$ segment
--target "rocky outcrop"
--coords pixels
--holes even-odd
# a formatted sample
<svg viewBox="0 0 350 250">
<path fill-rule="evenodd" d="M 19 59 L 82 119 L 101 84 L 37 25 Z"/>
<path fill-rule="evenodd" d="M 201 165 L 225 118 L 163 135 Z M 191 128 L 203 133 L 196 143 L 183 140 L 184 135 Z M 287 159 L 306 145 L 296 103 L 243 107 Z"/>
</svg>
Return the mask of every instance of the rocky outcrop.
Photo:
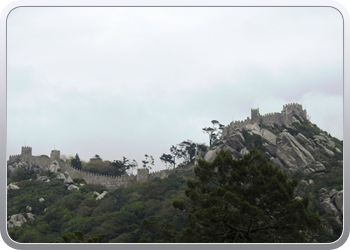
<svg viewBox="0 0 350 250">
<path fill-rule="evenodd" d="M 342 191 L 338 191 L 334 189 L 330 192 L 328 192 L 325 188 L 321 188 L 318 192 L 318 201 L 319 199 L 321 209 L 326 213 L 337 218 L 342 218 L 343 214 L 343 189 Z"/>
<path fill-rule="evenodd" d="M 59 164 L 57 160 L 54 160 L 50 165 L 48 170 L 51 172 L 56 173 L 60 171 L 61 171 L 60 165 Z"/>
<path fill-rule="evenodd" d="M 7 191 L 12 190 L 20 189 L 18 186 L 13 183 L 10 183 L 7 187 Z"/>
<path fill-rule="evenodd" d="M 36 164 L 31 164 L 24 162 L 15 162 L 7 166 L 7 168 L 9 171 L 13 171 L 23 168 L 27 170 L 40 171 L 41 168 Z"/>
<path fill-rule="evenodd" d="M 94 194 L 97 195 L 96 201 L 97 200 L 99 200 L 103 198 L 108 192 L 107 191 L 103 191 L 103 193 L 99 194 L 99 193 L 95 191 Z"/>
<path fill-rule="evenodd" d="M 276 156 L 290 171 L 294 172 L 299 170 L 303 170 L 308 164 L 315 162 L 314 157 L 290 134 L 285 130 L 276 137 Z"/>
<path fill-rule="evenodd" d="M 323 174 L 327 171 L 326 167 L 321 163 L 316 161 L 315 162 L 308 164 L 302 172 L 307 175 L 312 174 Z"/>
<path fill-rule="evenodd" d="M 214 147 L 205 154 L 204 159 L 205 160 L 210 162 L 214 161 L 215 158 L 217 154 L 221 149 L 226 150 L 228 150 L 231 154 L 234 159 L 241 158 L 242 156 L 242 154 L 234 149 L 227 145 L 223 145 L 219 146 L 216 146 Z"/>
<path fill-rule="evenodd" d="M 11 228 L 15 226 L 21 226 L 26 222 L 27 222 L 26 218 L 21 214 L 15 214 L 10 217 L 10 218 L 7 222 L 8 229 L 9 228 Z"/>
<path fill-rule="evenodd" d="M 70 186 L 68 185 L 73 184 L 73 181 L 68 172 L 63 172 L 65 173 L 58 173 L 56 177 L 58 179 L 64 180 L 63 181 L 63 182 L 66 186 Z"/>
<path fill-rule="evenodd" d="M 47 176 L 40 176 L 40 174 L 37 174 L 37 180 L 44 182 L 50 182 L 50 178 Z"/>
<path fill-rule="evenodd" d="M 35 219 L 33 214 L 31 213 L 26 213 L 28 219 L 30 220 L 34 220 Z"/>
<path fill-rule="evenodd" d="M 244 138 L 240 130 L 236 129 L 231 131 L 233 132 L 229 135 L 223 136 L 221 140 L 222 144 L 222 148 L 224 146 L 227 146 L 239 152 L 240 151 L 244 148 L 243 141 L 244 143 Z"/>
<path fill-rule="evenodd" d="M 69 185 L 67 189 L 71 191 L 72 190 L 79 190 L 79 187 L 78 187 L 74 185 Z"/>
</svg>

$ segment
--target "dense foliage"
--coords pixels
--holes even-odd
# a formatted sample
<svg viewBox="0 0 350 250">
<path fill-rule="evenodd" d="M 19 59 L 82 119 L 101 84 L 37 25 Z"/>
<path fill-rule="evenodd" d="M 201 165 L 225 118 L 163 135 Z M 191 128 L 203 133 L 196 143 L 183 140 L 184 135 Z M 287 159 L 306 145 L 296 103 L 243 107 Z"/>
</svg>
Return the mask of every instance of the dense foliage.
<svg viewBox="0 0 350 250">
<path fill-rule="evenodd" d="M 173 200 L 185 197 L 184 191 L 186 184 L 186 178 L 193 178 L 193 172 L 187 172 L 173 174 L 164 179 L 156 178 L 146 183 L 136 183 L 126 188 L 120 188 L 107 193 L 103 199 L 97 201 L 93 191 L 101 193 L 106 189 L 99 185 L 86 184 L 76 191 L 68 191 L 61 181 L 53 178 L 50 182 L 43 182 L 36 180 L 24 180 L 16 182 L 20 189 L 14 190 L 9 190 L 7 207 L 9 216 L 15 214 L 23 214 L 28 221 L 20 227 L 9 228 L 8 233 L 13 240 L 24 243 L 45 242 L 76 242 L 75 232 L 80 232 L 84 235 L 85 241 L 96 239 L 105 243 L 132 242 L 161 240 L 156 234 L 144 229 L 140 224 L 143 219 L 147 218 L 177 225 L 175 229 L 179 231 L 186 226 L 186 220 L 181 212 L 172 207 Z M 36 216 L 32 221 L 27 215 L 26 206 L 33 207 L 31 212 Z M 82 179 L 74 179 L 76 185 L 83 184 Z M 39 198 L 44 198 L 44 202 L 39 202 Z"/>
<path fill-rule="evenodd" d="M 172 233 L 168 230 L 163 230 L 164 235 L 172 242 L 211 243 L 251 243 L 312 242 L 321 230 L 321 221 L 317 213 L 310 213 L 307 209 L 309 202 L 309 198 L 296 199 L 294 191 L 299 182 L 295 179 L 291 180 L 277 168 L 272 165 L 255 148 L 241 159 L 234 161 L 229 151 L 220 151 L 212 163 L 200 160 L 194 171 L 198 179 L 187 181 L 188 188 L 185 192 L 190 201 L 174 201 L 173 206 L 183 211 L 189 211 L 188 224 L 181 234 Z M 158 224 L 145 220 L 144 224 L 151 228 L 159 228 Z"/>
<path fill-rule="evenodd" d="M 233 160 L 229 152 L 220 151 L 213 163 L 200 160 L 194 172 L 174 172 L 164 179 L 156 178 L 146 182 L 136 182 L 127 187 L 108 192 L 101 200 L 97 200 L 95 192 L 101 193 L 106 190 L 105 186 L 88 184 L 82 179 L 74 179 L 74 185 L 79 186 L 79 190 L 68 190 L 61 180 L 56 179 L 53 173 L 41 171 L 39 175 L 47 175 L 50 179 L 50 183 L 36 180 L 38 172 L 21 168 L 8 172 L 7 182 L 16 184 L 20 189 L 8 190 L 7 215 L 23 214 L 27 221 L 20 227 L 16 226 L 7 230 L 13 240 L 24 243 L 45 242 L 93 242 L 116 243 L 157 242 L 311 242 L 315 240 L 319 242 L 332 242 L 338 239 L 342 233 L 342 227 L 334 218 L 323 211 L 318 200 L 318 192 L 321 188 L 343 190 L 343 155 L 333 148 L 326 148 L 334 153 L 332 157 L 322 148 L 315 159 L 326 167 L 326 175 L 312 175 L 313 185 L 303 186 L 297 185 L 298 181 L 312 179 L 298 172 L 288 176 L 267 162 L 264 145 L 266 141 L 258 135 L 250 133 L 243 129 L 244 146 L 249 149 L 254 148 L 251 153 L 238 160 Z M 105 162 L 98 154 L 88 162 L 80 161 L 78 154 L 67 161 L 74 167 L 90 172 L 112 175 L 122 175 L 137 166 L 137 162 L 126 159 Z M 200 149 L 206 151 L 208 147 L 186 140 L 170 149 L 170 154 L 164 154 L 159 158 L 170 167 L 175 168 L 175 159 L 184 159 L 183 163 L 178 165 L 178 169 L 194 162 L 196 152 Z M 275 135 L 286 129 L 294 136 L 300 133 L 309 138 L 323 133 L 331 137 L 337 148 L 343 151 L 343 142 L 335 138 L 308 121 L 295 116 L 298 121 L 291 126 L 261 125 Z M 216 129 L 216 134 L 211 134 L 219 123 L 213 119 L 213 128 L 208 129 L 212 147 L 221 142 L 218 138 L 223 126 Z M 330 225 L 335 234 L 326 234 L 320 229 L 320 225 Z M 143 161 L 145 167 L 150 167 L 153 158 Z M 296 137 L 301 145 L 305 146 L 309 142 Z M 33 221 L 28 214 L 28 205 L 35 217 Z M 38 202 L 41 197 L 44 201 Z"/>
</svg>

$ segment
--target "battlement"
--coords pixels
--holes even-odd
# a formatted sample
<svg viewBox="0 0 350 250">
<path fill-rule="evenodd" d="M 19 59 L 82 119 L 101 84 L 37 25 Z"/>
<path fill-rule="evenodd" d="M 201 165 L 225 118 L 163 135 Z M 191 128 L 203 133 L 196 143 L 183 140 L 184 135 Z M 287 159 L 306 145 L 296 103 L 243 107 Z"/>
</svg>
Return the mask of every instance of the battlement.
<svg viewBox="0 0 350 250">
<path fill-rule="evenodd" d="M 19 162 L 21 158 L 21 155 L 11 155 L 10 154 L 9 159 L 7 163 L 8 164 L 10 164 L 14 162 Z"/>
<path fill-rule="evenodd" d="M 262 115 L 262 117 L 266 117 L 274 115 L 279 115 L 282 113 L 276 112 L 271 112 L 273 113 L 269 113 Z"/>
<path fill-rule="evenodd" d="M 291 103 L 283 105 L 283 108 L 289 108 L 287 107 L 293 108 L 293 107 L 297 108 L 301 108 L 302 110 L 302 105 L 298 103 Z"/>
<path fill-rule="evenodd" d="M 147 168 L 142 168 L 144 169 L 138 168 L 137 171 L 137 181 L 145 181 L 149 180 L 149 169 Z"/>
<path fill-rule="evenodd" d="M 89 172 L 84 171 L 80 169 L 74 167 L 64 162 L 59 159 L 60 155 L 60 150 L 52 150 L 50 158 L 38 156 L 32 156 L 31 153 L 32 147 L 22 147 L 22 154 L 18 155 L 13 155 L 9 156 L 8 165 L 17 162 L 25 161 L 28 164 L 34 164 L 40 168 L 40 169 L 47 170 L 50 165 L 54 161 L 59 161 L 60 171 L 69 173 L 71 178 L 80 178 L 85 180 L 89 184 L 96 184 L 105 186 L 109 190 L 113 190 L 119 187 L 124 187 L 136 181 L 146 181 L 157 177 L 164 178 L 168 176 L 168 175 L 175 170 L 160 170 L 149 174 L 149 169 L 139 168 L 136 176 L 132 175 L 131 176 L 127 175 L 121 176 L 108 175 Z M 188 167 L 183 169 L 176 169 L 176 171 L 188 171 L 194 168 L 192 167 Z"/>
<path fill-rule="evenodd" d="M 87 175 L 95 176 L 99 176 L 108 178 L 113 179 L 124 179 L 128 177 L 129 176 L 123 176 L 107 175 L 101 174 L 90 172 L 84 171 L 80 169 L 76 168 L 72 166 L 69 166 L 69 168 L 73 169 L 75 171 L 80 172 Z"/>
<path fill-rule="evenodd" d="M 60 158 L 60 151 L 58 150 L 52 150 L 51 153 L 50 158 L 52 159 L 59 160 Z"/>
<path fill-rule="evenodd" d="M 33 156 L 32 155 L 32 148 L 27 146 L 23 146 L 21 149 L 21 155 Z"/>
</svg>

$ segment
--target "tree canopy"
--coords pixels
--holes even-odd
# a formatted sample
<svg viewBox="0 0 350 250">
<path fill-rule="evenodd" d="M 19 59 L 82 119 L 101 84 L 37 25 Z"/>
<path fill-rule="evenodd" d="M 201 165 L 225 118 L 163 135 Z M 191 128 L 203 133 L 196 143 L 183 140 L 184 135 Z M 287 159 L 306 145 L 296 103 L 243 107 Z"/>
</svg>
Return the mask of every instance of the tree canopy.
<svg viewBox="0 0 350 250">
<path fill-rule="evenodd" d="M 204 242 L 219 243 L 250 243 L 313 242 L 321 227 L 321 221 L 317 213 L 310 213 L 307 208 L 309 202 L 307 197 L 299 199 L 295 197 L 294 191 L 298 183 L 296 179 L 291 180 L 277 168 L 270 164 L 255 148 L 241 159 L 235 160 L 229 152 L 221 150 L 212 163 L 200 159 L 195 169 L 197 180 L 187 180 L 188 188 L 185 193 L 191 202 L 179 201 L 174 201 L 173 206 L 189 213 L 187 226 L 180 235 L 175 236 L 177 242 L 183 242 L 200 243 Z M 168 236 L 173 234 L 167 232 Z"/>
</svg>

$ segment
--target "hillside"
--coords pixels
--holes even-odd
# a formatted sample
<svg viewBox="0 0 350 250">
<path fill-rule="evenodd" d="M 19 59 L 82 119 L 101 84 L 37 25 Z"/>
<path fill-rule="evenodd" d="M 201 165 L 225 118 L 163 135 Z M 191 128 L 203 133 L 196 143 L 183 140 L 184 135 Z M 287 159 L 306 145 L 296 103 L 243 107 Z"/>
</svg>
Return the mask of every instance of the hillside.
<svg viewBox="0 0 350 250">
<path fill-rule="evenodd" d="M 32 157 L 29 148 L 22 149 L 22 155 L 11 157 L 8 162 L 8 198 L 7 207 L 9 236 L 17 242 L 66 242 L 64 235 L 71 235 L 75 231 L 82 231 L 86 240 L 100 234 L 105 234 L 100 242 L 154 242 L 163 240 L 162 236 L 153 231 L 143 228 L 142 221 L 146 219 L 172 225 L 177 233 L 187 226 L 187 213 L 179 211 L 172 206 L 173 200 L 187 200 L 185 193 L 187 179 L 196 179 L 191 164 L 186 168 L 180 166 L 174 170 L 150 174 L 144 169 L 140 169 L 139 176 L 111 177 L 92 173 L 88 174 L 76 169 L 59 159 L 59 151 L 55 150 L 50 157 Z M 307 119 L 306 111 L 298 104 L 284 105 L 282 112 L 264 115 L 260 115 L 258 110 L 252 109 L 251 117 L 244 121 L 237 121 L 221 128 L 218 134 L 210 133 L 210 148 L 196 153 L 196 158 L 201 157 L 211 163 L 221 149 L 228 150 L 234 159 L 240 159 L 254 147 L 271 163 L 292 178 L 296 178 L 299 183 L 295 191 L 296 198 L 308 196 L 310 200 L 308 210 L 312 212 L 317 212 L 328 225 L 324 228 L 326 234 L 317 240 L 321 242 L 331 242 L 339 238 L 342 232 L 343 200 L 343 142 L 323 131 Z M 109 181 L 107 186 L 105 180 Z"/>
</svg>

